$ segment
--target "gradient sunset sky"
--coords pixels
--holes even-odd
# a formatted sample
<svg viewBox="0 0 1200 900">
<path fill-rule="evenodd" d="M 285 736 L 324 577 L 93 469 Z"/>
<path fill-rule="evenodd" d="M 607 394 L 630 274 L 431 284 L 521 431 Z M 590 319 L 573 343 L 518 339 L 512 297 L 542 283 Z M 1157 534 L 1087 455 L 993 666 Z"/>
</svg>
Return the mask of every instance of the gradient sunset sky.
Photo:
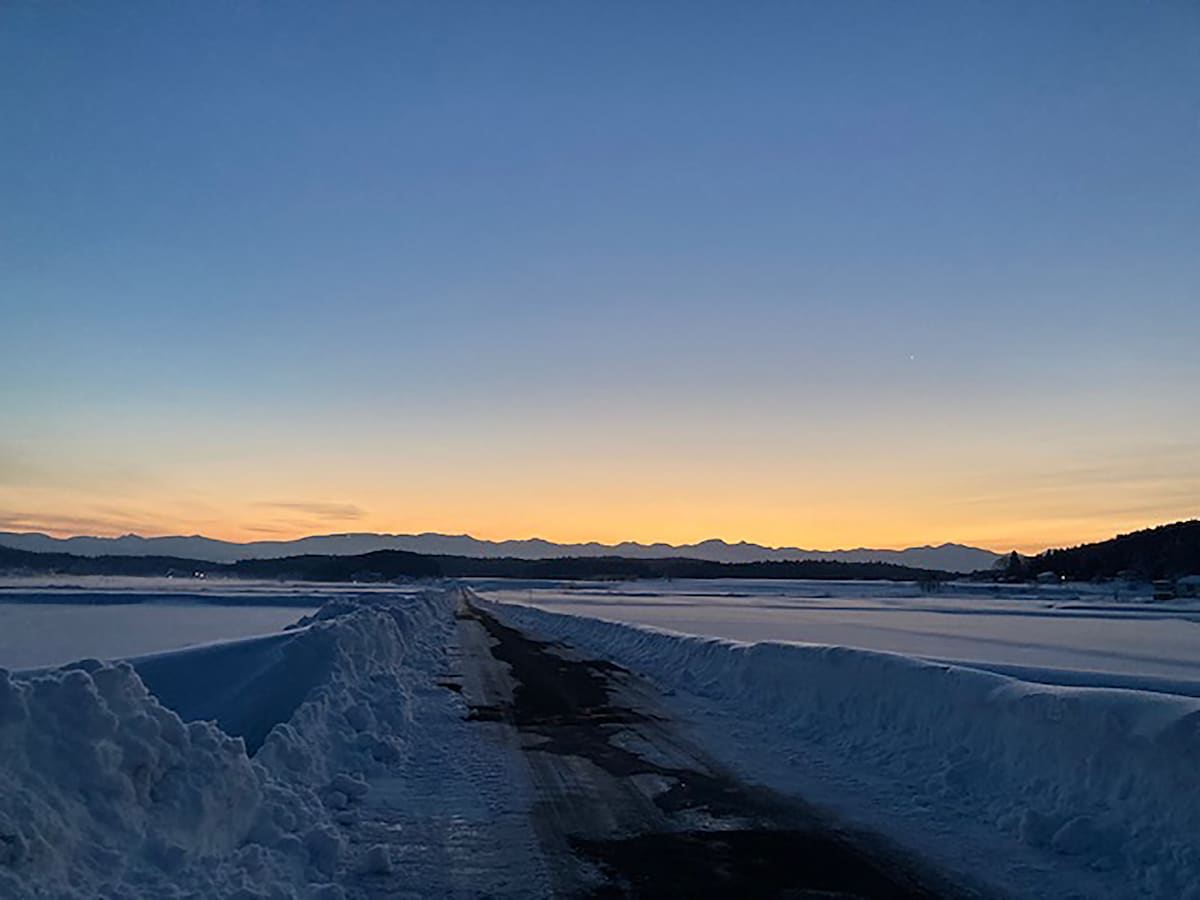
<svg viewBox="0 0 1200 900">
<path fill-rule="evenodd" d="M 480 537 L 689 542 L 712 537 L 815 548 L 943 543 L 1037 550 L 1200 514 L 1200 4 L 1180 2 L 396 3 L 36 3 L 0 5 L 0 529 L 60 534 L 199 533 L 230 539 L 284 538 L 335 531 L 468 532 Z"/>
</svg>

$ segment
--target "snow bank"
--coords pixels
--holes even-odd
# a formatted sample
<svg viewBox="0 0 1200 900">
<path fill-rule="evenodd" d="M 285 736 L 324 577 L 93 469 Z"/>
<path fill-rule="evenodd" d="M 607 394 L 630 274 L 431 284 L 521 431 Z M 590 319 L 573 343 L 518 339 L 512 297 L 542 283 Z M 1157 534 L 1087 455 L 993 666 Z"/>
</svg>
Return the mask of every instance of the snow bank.
<svg viewBox="0 0 1200 900">
<path fill-rule="evenodd" d="M 214 721 L 227 734 L 243 738 L 249 753 L 254 756 L 276 724 L 287 721 L 313 690 L 328 677 L 333 658 L 327 640 L 307 639 L 302 632 L 291 631 L 132 658 L 129 662 L 152 694 L 185 721 Z"/>
<path fill-rule="evenodd" d="M 298 879 L 306 860 L 281 842 L 265 846 L 248 840 L 260 824 L 283 818 L 298 822 L 319 819 L 315 798 L 282 787 L 247 757 L 242 743 L 207 723 L 185 723 L 150 696 L 130 665 L 105 666 L 91 662 L 25 683 L 0 674 L 0 894 L 7 897 L 174 896 L 172 885 L 185 883 L 202 893 Z"/>
<path fill-rule="evenodd" d="M 913 785 L 913 794 L 971 810 L 974 816 L 1050 855 L 1105 874 L 1123 896 L 1200 898 L 1200 804 L 1196 804 L 1200 753 L 1200 700 L 1127 690 L 1061 687 L 1030 683 L 997 674 L 933 663 L 894 654 L 815 645 L 749 644 L 695 637 L 525 607 L 487 604 L 514 625 L 572 644 L 648 676 L 660 686 L 714 701 L 745 721 L 768 724 L 779 744 L 771 749 L 786 757 L 809 745 L 819 745 L 843 759 Z"/>
<path fill-rule="evenodd" d="M 410 604 L 380 604 L 373 600 L 333 603 L 298 623 L 309 626 L 301 640 L 327 642 L 334 662 L 328 675 L 286 723 L 274 727 L 256 757 L 271 769 L 306 783 L 324 783 L 349 759 L 362 775 L 384 771 L 401 757 L 399 744 L 412 725 L 411 673 L 416 669 L 427 673 L 444 654 L 452 627 L 452 612 L 458 594 L 430 592 Z"/>
<path fill-rule="evenodd" d="M 377 598 L 320 612 L 294 640 L 304 659 L 322 661 L 324 675 L 285 721 L 274 727 L 253 759 L 241 738 L 230 737 L 211 722 L 185 722 L 150 694 L 132 665 L 88 661 L 25 679 L 0 670 L 0 896 L 161 898 L 189 896 L 254 897 L 338 897 L 342 892 L 331 884 L 343 847 L 336 820 L 364 793 L 363 775 L 396 758 L 408 726 L 406 698 L 410 682 L 439 666 L 455 597 L 433 592 L 400 599 Z M 197 656 L 191 675 L 204 678 L 203 656 Z"/>
</svg>

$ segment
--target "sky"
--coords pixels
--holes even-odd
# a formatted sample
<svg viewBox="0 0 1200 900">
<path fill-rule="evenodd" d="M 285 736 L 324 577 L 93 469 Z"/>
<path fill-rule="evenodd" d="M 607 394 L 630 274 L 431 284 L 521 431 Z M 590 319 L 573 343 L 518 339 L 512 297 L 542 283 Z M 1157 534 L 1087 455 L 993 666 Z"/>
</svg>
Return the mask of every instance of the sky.
<svg viewBox="0 0 1200 900">
<path fill-rule="evenodd" d="M 14 3 L 0 5 L 0 530 L 99 535 L 197 533 L 239 541 L 349 531 L 470 533 L 483 538 L 689 542 L 713 537 L 819 549 L 957 542 L 1032 552 L 1200 514 L 1200 7 L 1193 2 L 499 3 L 306 2 Z"/>
</svg>

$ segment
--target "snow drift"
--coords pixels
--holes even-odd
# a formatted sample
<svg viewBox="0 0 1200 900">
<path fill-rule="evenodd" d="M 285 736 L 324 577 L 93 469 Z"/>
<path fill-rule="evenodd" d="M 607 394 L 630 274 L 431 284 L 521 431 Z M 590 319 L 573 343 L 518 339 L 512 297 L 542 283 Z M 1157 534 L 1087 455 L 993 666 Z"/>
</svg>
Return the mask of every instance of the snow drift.
<svg viewBox="0 0 1200 900">
<path fill-rule="evenodd" d="M 649 677 L 661 687 L 714 701 L 746 721 L 768 724 L 782 756 L 812 744 L 913 786 L 913 794 L 971 806 L 974 815 L 1028 844 L 1106 874 L 1106 882 L 1128 885 L 1127 896 L 1200 898 L 1200 804 L 1196 803 L 1200 750 L 1200 700 L 1127 690 L 1059 687 L 892 654 L 828 646 L 766 643 L 748 644 L 690 636 L 525 607 L 486 603 L 487 607 L 519 627 L 572 644 Z"/>
<path fill-rule="evenodd" d="M 342 890 L 332 884 L 343 849 L 336 820 L 366 791 L 363 777 L 397 758 L 411 724 L 407 715 L 409 685 L 439 666 L 451 626 L 452 595 L 431 592 L 413 596 L 331 605 L 306 622 L 287 644 L 292 659 L 316 666 L 320 676 L 298 696 L 269 688 L 297 668 L 277 665 L 283 657 L 274 642 L 249 643 L 238 651 L 243 657 L 265 647 L 273 657 L 264 665 L 245 664 L 238 672 L 244 687 L 258 687 L 257 698 L 285 698 L 286 708 L 261 710 L 256 723 L 278 717 L 253 758 L 241 737 L 232 737 L 212 722 L 185 722 L 147 690 L 134 665 L 90 660 L 23 679 L 0 669 L 0 896 L 22 898 L 223 896 L 248 898 L 339 897 Z M 150 667 L 165 686 L 178 678 L 201 684 L 229 663 L 229 654 L 208 650 L 177 653 L 175 663 L 160 657 Z"/>
</svg>

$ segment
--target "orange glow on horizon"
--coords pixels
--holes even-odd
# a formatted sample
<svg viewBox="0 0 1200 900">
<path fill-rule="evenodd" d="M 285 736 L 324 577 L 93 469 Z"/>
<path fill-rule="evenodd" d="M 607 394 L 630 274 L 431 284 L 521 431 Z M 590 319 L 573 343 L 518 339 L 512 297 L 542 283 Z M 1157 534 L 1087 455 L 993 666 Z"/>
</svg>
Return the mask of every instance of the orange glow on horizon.
<svg viewBox="0 0 1200 900">
<path fill-rule="evenodd" d="M 165 513 L 151 521 L 108 524 L 98 521 L 95 527 L 82 527 L 84 522 L 51 514 L 23 519 L 7 517 L 1 530 L 39 532 L 63 539 L 78 535 L 117 537 L 128 534 L 153 537 L 197 534 L 218 540 L 245 543 L 259 541 L 290 541 L 315 535 L 352 533 L 468 535 L 479 540 L 495 541 L 539 539 L 561 544 L 597 543 L 611 545 L 628 542 L 682 546 L 716 539 L 732 544 L 747 542 L 770 548 L 796 548 L 815 551 L 846 550 L 860 548 L 900 550 L 916 546 L 956 543 L 1005 553 L 1014 550 L 1031 555 L 1047 549 L 1105 540 L 1120 534 L 1166 523 L 1177 519 L 1151 518 L 1107 523 L 1084 521 L 1057 523 L 1005 523 L 1007 530 L 997 530 L 994 523 L 962 523 L 960 527 L 929 530 L 905 521 L 885 522 L 877 518 L 857 530 L 851 523 L 835 532 L 815 528 L 802 533 L 784 530 L 782 523 L 759 523 L 764 527 L 740 529 L 698 526 L 696 522 L 639 519 L 637 527 L 625 527 L 620 517 L 604 524 L 596 519 L 554 527 L 507 526 L 492 517 L 476 523 L 457 521 L 440 516 L 420 520 L 376 515 L 349 522 L 275 524 L 220 518 L 203 523 L 172 519 Z M 1032 537 L 1015 538 L 1021 532 Z"/>
<path fill-rule="evenodd" d="M 381 436 L 359 443 L 300 441 L 282 458 L 257 445 L 227 457 L 164 446 L 147 473 L 68 460 L 36 480 L 0 482 L 0 530 L 70 535 L 202 535 L 228 541 L 287 540 L 318 534 L 362 532 L 467 534 L 492 541 L 536 537 L 557 543 L 622 542 L 692 544 L 711 539 L 814 550 L 869 548 L 892 549 L 947 543 L 1026 553 L 1096 541 L 1145 527 L 1195 517 L 1200 507 L 1200 483 L 1190 446 L 1157 453 L 1137 451 L 1085 469 L 1069 457 L 1019 456 L 979 447 L 891 446 L 885 449 L 821 445 L 801 459 L 790 443 L 718 433 L 709 441 L 676 438 L 663 443 L 643 435 L 622 455 L 627 438 L 604 433 L 512 439 L 512 431 L 485 445 L 458 438 L 408 445 Z M 109 460 L 124 460 L 130 453 L 120 443 L 106 450 Z"/>
</svg>

